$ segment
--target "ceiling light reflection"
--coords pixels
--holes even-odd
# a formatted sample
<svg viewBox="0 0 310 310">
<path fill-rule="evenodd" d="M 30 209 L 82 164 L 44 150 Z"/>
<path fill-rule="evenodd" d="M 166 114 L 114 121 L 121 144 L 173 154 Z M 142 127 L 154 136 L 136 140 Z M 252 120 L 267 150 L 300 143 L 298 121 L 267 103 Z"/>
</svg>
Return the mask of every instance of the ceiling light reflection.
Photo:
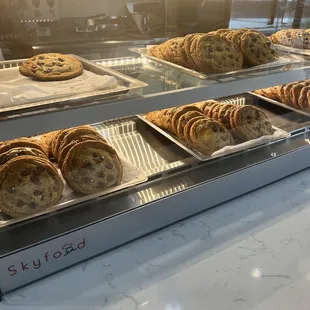
<svg viewBox="0 0 310 310">
<path fill-rule="evenodd" d="M 261 270 L 257 268 L 253 269 L 252 268 L 251 275 L 252 277 L 256 279 L 260 279 L 262 275 Z"/>
</svg>

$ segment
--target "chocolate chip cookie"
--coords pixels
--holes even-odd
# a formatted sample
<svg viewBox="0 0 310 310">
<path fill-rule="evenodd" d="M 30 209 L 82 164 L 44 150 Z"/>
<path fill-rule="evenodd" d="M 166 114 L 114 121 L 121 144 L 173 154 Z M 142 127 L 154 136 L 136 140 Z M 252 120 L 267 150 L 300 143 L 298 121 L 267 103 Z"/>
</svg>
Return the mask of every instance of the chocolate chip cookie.
<svg viewBox="0 0 310 310">
<path fill-rule="evenodd" d="M 122 178 L 123 170 L 121 162 L 114 148 L 103 142 L 97 141 L 86 141 L 84 142 L 78 143 L 71 148 L 68 152 L 61 168 L 62 173 L 67 183 L 74 191 L 85 194 L 89 194 L 102 191 L 113 186 L 120 184 Z"/>
<path fill-rule="evenodd" d="M 80 75 L 83 73 L 83 66 L 81 62 L 77 59 L 72 56 L 59 54 L 60 53 L 47 53 L 35 56 L 26 61 L 20 68 L 20 73 L 28 77 L 31 77 L 37 80 L 48 81 L 53 81 L 66 80 L 71 79 Z"/>
<path fill-rule="evenodd" d="M 10 160 L 0 167 L 0 189 L 1 193 L 0 198 L 0 208 L 2 212 L 14 218 L 24 216 L 38 212 L 54 205 L 61 197 L 63 189 L 63 182 L 57 171 L 50 162 L 46 159 L 30 156 L 21 156 Z"/>
</svg>

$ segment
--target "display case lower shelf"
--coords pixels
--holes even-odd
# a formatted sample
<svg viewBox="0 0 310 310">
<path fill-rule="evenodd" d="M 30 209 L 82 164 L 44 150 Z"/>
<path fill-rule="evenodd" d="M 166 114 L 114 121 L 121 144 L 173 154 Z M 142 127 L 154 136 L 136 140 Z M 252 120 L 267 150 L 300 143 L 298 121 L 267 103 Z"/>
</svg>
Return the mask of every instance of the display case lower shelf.
<svg viewBox="0 0 310 310">
<path fill-rule="evenodd" d="M 98 211 L 98 219 L 85 225 L 80 224 L 77 228 L 66 232 L 54 237 L 15 251 L 10 251 L 0 256 L 0 292 L 5 293 L 98 254 L 112 249 L 124 243 L 214 206 L 309 167 L 310 147 L 306 141 L 310 139 L 307 131 L 301 134 L 290 137 L 288 141 L 281 141 L 256 151 L 238 155 L 231 158 L 221 159 L 191 167 L 187 170 L 163 179 L 148 183 L 114 198 L 92 202 L 92 213 L 82 212 L 84 208 L 76 209 L 76 213 L 71 213 L 70 218 L 60 214 L 48 219 L 48 223 L 57 223 L 58 227 L 67 225 L 68 221 L 82 220 L 88 216 L 92 216 Z M 18 227 L 6 236 L 4 231 L 0 239 L 1 250 L 6 246 L 12 248 L 15 242 L 20 243 L 22 236 L 18 231 Z M 35 233 L 35 227 L 22 227 L 24 234 L 28 231 Z M 107 210 L 113 206 L 119 209 L 112 215 L 108 215 Z M 40 259 L 40 268 L 36 268 L 38 259 Z M 42 230 L 43 222 L 36 227 Z"/>
</svg>

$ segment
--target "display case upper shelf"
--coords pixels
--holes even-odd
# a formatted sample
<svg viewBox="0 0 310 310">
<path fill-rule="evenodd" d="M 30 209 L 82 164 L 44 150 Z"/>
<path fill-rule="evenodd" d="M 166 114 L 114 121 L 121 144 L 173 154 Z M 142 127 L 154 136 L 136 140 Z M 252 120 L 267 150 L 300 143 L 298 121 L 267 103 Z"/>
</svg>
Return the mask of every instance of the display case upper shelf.
<svg viewBox="0 0 310 310">
<path fill-rule="evenodd" d="M 310 78 L 310 64 L 306 57 L 291 54 L 292 62 L 283 66 L 257 71 L 242 72 L 227 76 L 220 76 L 205 80 L 198 79 L 183 71 L 149 59 L 141 58 L 121 58 L 95 61 L 97 64 L 111 68 L 147 83 L 149 86 L 142 89 L 132 91 L 116 98 L 98 99 L 91 101 L 80 101 L 66 107 L 47 109 L 39 109 L 31 112 L 15 114 L 2 114 L 0 124 L 0 140 L 10 139 L 15 137 L 28 136 L 53 130 L 83 124 L 93 123 L 101 121 L 150 111 L 163 108 L 214 98 L 218 98 L 266 87 Z"/>
</svg>

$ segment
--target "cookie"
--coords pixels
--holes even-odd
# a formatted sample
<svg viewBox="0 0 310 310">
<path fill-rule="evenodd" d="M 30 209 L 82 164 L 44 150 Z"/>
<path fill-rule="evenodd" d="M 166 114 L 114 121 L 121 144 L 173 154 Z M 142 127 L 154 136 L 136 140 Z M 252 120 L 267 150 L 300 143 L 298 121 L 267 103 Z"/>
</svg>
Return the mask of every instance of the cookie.
<svg viewBox="0 0 310 310">
<path fill-rule="evenodd" d="M 206 108 L 214 104 L 214 103 L 218 103 L 217 101 L 213 100 L 208 100 L 206 101 L 200 102 L 193 104 L 196 106 L 201 110 L 204 112 Z"/>
<path fill-rule="evenodd" d="M 168 59 L 167 60 L 174 63 L 182 66 L 187 67 L 187 57 L 185 53 L 184 52 L 184 38 L 182 37 L 179 37 L 168 40 L 165 44 L 165 47 L 167 50 Z"/>
<path fill-rule="evenodd" d="M 57 158 L 58 160 L 61 149 L 71 142 L 79 139 L 79 137 L 86 135 L 90 135 L 97 139 L 107 143 L 107 142 L 97 130 L 90 126 L 84 126 L 86 127 L 81 126 L 83 127 L 74 127 L 68 130 L 64 136 L 63 137 L 59 144 L 57 152 Z"/>
<path fill-rule="evenodd" d="M 190 68 L 196 71 L 200 71 L 200 68 L 198 67 L 193 59 L 193 57 L 191 54 L 191 45 L 193 41 L 197 35 L 198 34 L 190 34 L 184 37 L 184 45 L 183 43 L 184 50 L 186 54 L 186 57 L 189 68 Z"/>
<path fill-rule="evenodd" d="M 32 156 L 47 159 L 47 158 L 46 154 L 39 150 L 39 149 L 27 147 L 14 147 L 16 148 L 11 148 L 11 149 L 1 154 L 0 155 L 0 165 L 2 165 L 14 158 L 22 156 Z"/>
<path fill-rule="evenodd" d="M 223 125 L 226 129 L 231 130 L 230 121 L 230 113 L 236 108 L 235 105 L 231 104 L 222 104 L 219 110 L 218 115 L 218 122 Z"/>
<path fill-rule="evenodd" d="M 218 34 L 207 34 L 200 36 L 196 44 L 196 49 L 197 59 L 199 63 L 199 67 L 203 73 L 222 73 L 241 69 L 243 62 L 243 57 L 240 51 L 236 49 L 233 43 L 224 37 Z"/>
<path fill-rule="evenodd" d="M 284 86 L 283 91 L 284 97 L 280 98 L 283 100 L 282 102 L 288 105 L 293 106 L 294 104 L 292 100 L 291 93 L 291 89 L 295 86 L 299 84 L 296 82 L 292 83 L 289 83 Z"/>
<path fill-rule="evenodd" d="M 306 87 L 303 87 L 300 93 L 298 100 L 298 105 L 301 110 L 304 110 L 309 108 L 308 96 L 309 90 L 310 92 L 310 87 L 308 86 L 304 86 Z"/>
<path fill-rule="evenodd" d="M 91 126 L 87 125 L 84 125 L 80 126 L 64 129 L 57 132 L 54 137 L 52 141 L 52 145 L 51 147 L 52 153 L 55 159 L 57 160 L 58 158 L 58 153 L 62 142 L 65 136 L 66 136 L 68 132 L 77 129 L 83 129 L 94 130 Z"/>
<path fill-rule="evenodd" d="M 116 185 L 120 184 L 122 178 L 123 170 L 121 162 L 115 150 L 106 143 L 97 141 L 86 141 L 84 142 L 78 143 L 70 149 L 66 156 L 61 169 L 63 176 L 70 188 L 77 192 L 85 194 L 90 194 L 101 191 Z"/>
<path fill-rule="evenodd" d="M 265 114 L 259 109 L 255 107 L 251 106 L 243 106 L 234 110 L 232 115 L 233 119 L 231 124 L 234 134 L 238 137 L 243 141 L 247 141 L 249 140 L 258 138 L 265 135 L 272 135 L 274 131 L 272 125 Z"/>
<path fill-rule="evenodd" d="M 234 144 L 233 138 L 227 129 L 219 123 L 215 121 L 206 118 L 202 119 L 196 121 L 191 127 L 190 132 L 190 138 L 192 145 L 202 153 L 206 155 L 211 155 L 216 151 L 226 146 Z"/>
<path fill-rule="evenodd" d="M 266 37 L 262 34 L 257 32 L 251 31 L 246 31 L 241 37 L 241 41 L 240 45 L 241 51 L 244 57 L 245 63 L 250 66 L 260 65 L 276 60 L 278 57 L 277 53 L 273 47 L 271 41 Z"/>
<path fill-rule="evenodd" d="M 71 79 L 78 76 L 82 74 L 83 70 L 83 66 L 81 62 L 77 59 L 72 56 L 59 54 L 60 53 L 47 53 L 35 56 L 29 59 L 25 64 L 20 67 L 20 73 L 28 77 L 31 77 L 37 80 L 48 81 L 53 81 L 66 80 Z"/>
<path fill-rule="evenodd" d="M 183 114 L 190 111 L 194 111 L 201 112 L 201 111 L 198 107 L 191 105 L 184 105 L 186 106 L 182 106 L 177 109 L 172 118 L 171 123 L 172 132 L 176 134 L 177 136 L 177 127 L 179 119 Z"/>
<path fill-rule="evenodd" d="M 73 146 L 78 143 L 86 141 L 100 141 L 106 143 L 108 142 L 98 133 L 98 135 L 91 133 L 87 135 L 80 135 L 76 136 L 68 141 L 68 142 L 60 147 L 58 154 L 57 164 L 61 167 L 64 161 L 67 154 L 72 147 Z"/>
<path fill-rule="evenodd" d="M 177 123 L 176 133 L 179 138 L 183 139 L 184 137 L 184 128 L 188 121 L 195 117 L 199 116 L 203 116 L 205 115 L 201 112 L 197 111 L 191 111 L 184 113 L 179 119 Z"/>
<path fill-rule="evenodd" d="M 298 102 L 300 94 L 302 90 L 306 85 L 307 84 L 302 83 L 298 83 L 292 87 L 290 91 L 290 96 L 292 105 L 298 109 L 303 107 L 300 107 Z"/>
<path fill-rule="evenodd" d="M 192 143 L 190 136 L 190 131 L 193 124 L 198 120 L 203 119 L 207 119 L 206 116 L 196 116 L 189 120 L 184 127 L 183 132 L 183 138 L 188 145 L 191 145 Z"/>
<path fill-rule="evenodd" d="M 56 204 L 61 197 L 63 189 L 63 182 L 57 171 L 50 162 L 46 159 L 30 156 L 21 156 L 10 160 L 0 167 L 0 188 L 1 192 L 0 199 L 0 208 L 2 212 L 14 218 L 28 215 L 41 211 Z"/>
<path fill-rule="evenodd" d="M 0 147 L 0 154 L 2 154 L 10 150 L 11 149 L 18 147 L 27 147 L 37 149 L 44 153 L 46 156 L 47 158 L 48 156 L 48 149 L 46 145 L 44 143 L 37 139 L 25 138 L 17 138 L 19 139 L 9 140 L 4 142 Z"/>
<path fill-rule="evenodd" d="M 54 139 L 59 132 L 59 130 L 51 132 L 50 132 L 43 134 L 39 136 L 40 140 L 47 146 L 49 158 L 53 156 L 52 151 L 52 143 Z"/>
</svg>

